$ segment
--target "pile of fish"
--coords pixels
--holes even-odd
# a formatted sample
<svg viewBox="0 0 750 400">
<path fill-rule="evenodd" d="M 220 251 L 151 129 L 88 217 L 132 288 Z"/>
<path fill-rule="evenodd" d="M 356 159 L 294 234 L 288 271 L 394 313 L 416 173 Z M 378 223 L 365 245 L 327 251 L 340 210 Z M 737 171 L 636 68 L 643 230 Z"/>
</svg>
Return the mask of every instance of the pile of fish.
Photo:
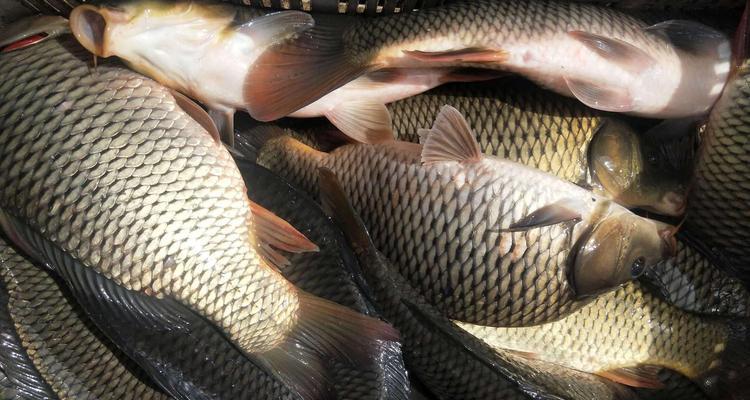
<svg viewBox="0 0 750 400">
<path fill-rule="evenodd" d="M 607 5 L 535 0 L 464 0 L 374 17 L 272 10 L 210 1 L 125 0 L 77 5 L 67 18 L 49 15 L 20 19 L 0 31 L 0 399 L 637 399 L 750 399 L 750 65 L 747 9 L 726 32 L 683 18 L 653 22 Z M 302 0 L 300 9 L 317 11 Z"/>
</svg>

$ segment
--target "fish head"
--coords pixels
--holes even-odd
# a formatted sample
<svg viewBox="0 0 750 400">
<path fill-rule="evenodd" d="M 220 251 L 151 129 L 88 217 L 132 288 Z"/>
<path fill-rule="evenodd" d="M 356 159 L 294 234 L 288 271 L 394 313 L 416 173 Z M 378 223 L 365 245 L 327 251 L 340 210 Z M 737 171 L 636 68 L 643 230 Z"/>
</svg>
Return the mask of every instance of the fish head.
<svg viewBox="0 0 750 400">
<path fill-rule="evenodd" d="M 589 148 L 589 165 L 591 176 L 607 196 L 628 208 L 638 208 L 664 215 L 675 216 L 683 215 L 686 207 L 687 191 L 692 170 L 693 148 L 693 137 L 668 137 L 651 132 L 639 133 L 621 121 L 605 120 L 593 139 Z"/>
<path fill-rule="evenodd" d="M 212 5 L 186 1 L 150 0 L 148 1 L 128 1 L 112 4 L 104 3 L 99 5 L 85 4 L 78 6 L 71 12 L 70 19 L 71 30 L 77 39 L 87 50 L 100 57 L 116 56 L 122 59 L 132 68 L 176 89 L 180 89 L 184 86 L 173 82 L 185 83 L 188 69 L 198 60 L 202 59 L 208 46 L 223 37 L 234 16 L 230 8 L 220 4 Z"/>
<path fill-rule="evenodd" d="M 676 242 L 674 236 L 674 228 L 660 222 L 640 217 L 625 210 L 621 210 L 604 217 L 583 235 L 578 243 L 572 267 L 572 280 L 577 296 L 583 298 L 597 295 L 615 288 L 639 277 L 650 267 L 673 254 L 676 248 Z"/>
</svg>

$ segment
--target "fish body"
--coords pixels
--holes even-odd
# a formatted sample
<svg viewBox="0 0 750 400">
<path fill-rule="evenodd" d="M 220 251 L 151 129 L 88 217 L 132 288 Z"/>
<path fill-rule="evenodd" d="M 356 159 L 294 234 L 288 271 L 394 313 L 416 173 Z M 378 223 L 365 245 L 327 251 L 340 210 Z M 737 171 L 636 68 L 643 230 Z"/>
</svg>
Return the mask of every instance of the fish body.
<svg viewBox="0 0 750 400">
<path fill-rule="evenodd" d="M 641 278 L 655 289 L 654 293 L 659 295 L 667 302 L 683 310 L 701 314 L 743 318 L 750 316 L 750 293 L 743 282 L 731 276 L 699 251 L 700 247 L 695 245 L 695 241 L 684 235 L 678 235 L 676 254 L 672 257 L 657 264 L 646 272 Z"/>
<path fill-rule="evenodd" d="M 383 316 L 397 327 L 402 335 L 404 354 L 412 376 L 425 386 L 422 391 L 441 399 L 523 399 L 546 398 L 585 399 L 628 399 L 627 391 L 617 385 L 607 384 L 594 376 L 543 362 L 525 360 L 508 352 L 494 351 L 478 339 L 467 334 L 445 317 L 402 277 L 384 255 L 376 249 L 363 224 L 354 211 L 336 177 L 330 170 L 321 170 L 320 187 L 323 206 L 332 216 L 350 242 L 361 268 L 360 276 L 366 283 L 367 293 Z"/>
<path fill-rule="evenodd" d="M 2 242 L 0 248 L 0 332 L 3 337 L 0 359 L 0 367 L 8 380 L 8 395 L 3 399 L 97 399 L 109 396 L 126 399 L 168 399 L 167 395 L 156 389 L 141 370 L 104 337 L 86 316 L 64 286 L 48 271 L 34 265 L 16 252 L 12 247 Z"/>
<path fill-rule="evenodd" d="M 428 148 L 413 143 L 393 142 L 377 145 L 350 145 L 341 147 L 328 154 L 316 151 L 289 137 L 272 137 L 259 147 L 257 162 L 315 193 L 317 178 L 314 171 L 321 166 L 335 172 L 371 232 L 376 244 L 410 282 L 443 312 L 457 319 L 492 325 L 520 326 L 558 319 L 584 303 L 578 299 L 613 287 L 641 273 L 641 268 L 661 258 L 665 245 L 655 223 L 636 217 L 617 204 L 554 176 L 509 161 L 479 155 L 477 148 L 470 159 L 462 158 L 460 145 L 451 158 L 426 161 L 430 154 Z M 515 229 L 528 216 L 546 214 L 544 207 L 558 208 L 576 221 Z M 454 131 L 444 126 L 447 117 L 443 115 L 433 130 L 469 147 L 474 138 L 466 126 Z M 605 245 L 597 241 L 604 237 L 622 251 L 610 259 L 591 248 Z M 585 268 L 588 273 L 570 280 L 568 263 L 575 264 L 573 269 Z M 623 236 L 628 244 L 623 249 L 618 242 Z M 457 119 L 455 109 L 450 114 Z M 572 209 L 562 204 L 570 202 Z"/>
<path fill-rule="evenodd" d="M 664 129 L 664 124 L 644 133 L 639 133 L 625 121 L 615 115 L 602 113 L 587 107 L 572 99 L 553 94 L 521 79 L 504 79 L 493 82 L 470 84 L 449 84 L 388 105 L 397 139 L 418 143 L 418 129 L 430 126 L 443 105 L 448 104 L 462 112 L 473 129 L 483 153 L 514 161 L 545 171 L 614 199 L 628 208 L 642 208 L 665 215 L 680 215 L 684 210 L 691 167 L 689 163 L 673 163 L 668 155 L 683 152 L 685 146 L 679 141 L 666 141 L 657 129 Z"/>
<path fill-rule="evenodd" d="M 348 21 L 316 18 L 316 26 L 294 38 L 271 47 L 259 58 L 258 65 L 249 76 L 256 84 L 248 97 L 248 109 L 255 118 L 263 120 L 274 119 L 309 103 L 365 72 L 386 68 L 411 68 L 461 66 L 499 69 L 523 75 L 544 86 L 561 94 L 575 97 L 593 108 L 651 117 L 672 118 L 706 113 L 718 97 L 727 78 L 731 53 L 729 42 L 721 33 L 696 23 L 672 21 L 650 27 L 643 22 L 610 8 L 584 4 L 547 1 L 492 1 L 455 2 L 417 12 L 366 20 L 353 18 Z"/>
<path fill-rule="evenodd" d="M 196 313 L 215 326 L 246 356 L 270 364 L 284 382 L 305 398 L 325 390 L 324 370 L 316 360 L 297 361 L 283 343 L 298 349 L 302 342 L 294 338 L 295 327 L 316 331 L 306 338 L 325 336 L 326 327 L 339 317 L 325 317 L 332 312 L 365 324 L 346 331 L 361 337 L 369 336 L 367 325 L 371 322 L 389 332 L 381 339 L 396 338 L 385 325 L 298 290 L 266 262 L 256 252 L 258 219 L 254 219 L 241 176 L 230 154 L 179 106 L 169 90 L 142 76 L 111 64 L 99 65 L 94 73 L 85 62 L 86 53 L 67 37 L 62 41 L 50 41 L 1 56 L 0 69 L 5 77 L 0 92 L 0 151 L 4 165 L 1 180 L 5 184 L 0 201 L 3 229 L 20 247 L 57 271 L 81 298 L 115 299 L 131 307 L 128 298 L 136 296 L 141 300 L 127 311 L 132 318 L 149 320 L 152 325 L 174 326 L 179 313 Z M 305 324 L 305 298 L 318 305 L 309 310 L 329 322 Z M 339 328 L 325 343 L 340 343 L 342 332 Z M 290 373 L 289 368 L 307 370 L 307 375 Z"/>
<path fill-rule="evenodd" d="M 556 363 L 578 370 L 597 374 L 634 387 L 659 387 L 656 367 L 671 369 L 701 384 L 706 384 L 706 390 L 732 390 L 742 387 L 739 383 L 746 367 L 746 343 L 744 322 L 708 318 L 684 312 L 659 300 L 634 281 L 601 297 L 563 320 L 534 327 L 522 328 L 495 328 L 462 323 L 458 323 L 462 328 L 482 339 L 493 347 L 520 352 L 534 358 Z"/>
<path fill-rule="evenodd" d="M 718 263 L 746 281 L 749 277 L 750 253 L 747 244 L 750 239 L 750 210 L 746 207 L 750 194 L 750 188 L 747 183 L 750 179 L 750 144 L 747 139 L 750 134 L 750 111 L 747 104 L 750 94 L 750 61 L 745 61 L 738 70 L 736 75 L 728 85 L 721 98 L 711 113 L 701 146 L 700 157 L 695 170 L 695 182 L 690 198 L 686 228 L 689 232 L 702 242 L 710 254 Z"/>
</svg>

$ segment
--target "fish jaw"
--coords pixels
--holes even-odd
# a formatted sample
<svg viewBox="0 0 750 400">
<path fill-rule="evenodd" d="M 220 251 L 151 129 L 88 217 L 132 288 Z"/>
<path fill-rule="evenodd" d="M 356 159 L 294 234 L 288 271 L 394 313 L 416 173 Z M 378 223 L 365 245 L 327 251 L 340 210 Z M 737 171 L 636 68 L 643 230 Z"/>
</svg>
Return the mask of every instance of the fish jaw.
<svg viewBox="0 0 750 400">
<path fill-rule="evenodd" d="M 134 69 L 173 89 L 180 91 L 203 102 L 210 107 L 219 109 L 242 108 L 242 83 L 249 67 L 256 56 L 255 45 L 251 37 L 238 34 L 230 29 L 233 19 L 233 12 L 228 8 L 203 6 L 190 3 L 175 3 L 169 11 L 142 5 L 125 4 L 123 8 L 101 7 L 85 5 L 77 7 L 71 15 L 71 27 L 76 37 L 92 53 L 101 57 L 118 56 Z"/>
</svg>

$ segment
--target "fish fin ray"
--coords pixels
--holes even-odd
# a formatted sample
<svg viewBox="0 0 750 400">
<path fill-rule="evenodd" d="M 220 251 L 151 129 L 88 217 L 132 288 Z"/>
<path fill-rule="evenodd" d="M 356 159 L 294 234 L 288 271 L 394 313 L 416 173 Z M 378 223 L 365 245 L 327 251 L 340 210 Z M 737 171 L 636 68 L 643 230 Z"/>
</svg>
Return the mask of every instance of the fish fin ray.
<svg viewBox="0 0 750 400">
<path fill-rule="evenodd" d="M 234 148 L 234 110 L 224 111 L 226 110 L 210 109 L 209 110 L 208 114 L 212 120 L 222 141 L 229 147 Z"/>
<path fill-rule="evenodd" d="M 175 90 L 169 89 L 174 98 L 177 105 L 187 114 L 200 125 L 209 133 L 216 143 L 221 143 L 221 136 L 218 128 L 213 118 L 198 104 L 187 96 Z"/>
<path fill-rule="evenodd" d="M 269 47 L 258 58 L 246 77 L 243 89 L 243 95 L 247 111 L 254 118 L 261 121 L 271 121 L 288 115 L 310 104 L 368 71 L 368 66 L 355 63 L 347 56 L 342 38 L 343 32 L 347 27 L 344 21 L 327 23 L 316 17 L 316 26 L 299 34 L 295 37 Z"/>
<path fill-rule="evenodd" d="M 422 149 L 421 160 L 423 164 L 443 161 L 476 162 L 482 160 L 482 154 L 474 134 L 468 123 L 460 112 L 451 106 L 445 105 L 441 109 L 430 131 L 420 130 L 419 132 Z"/>
<path fill-rule="evenodd" d="M 265 46 L 280 42 L 294 35 L 311 28 L 315 25 L 313 17 L 308 13 L 300 11 L 290 10 L 271 13 L 247 22 L 236 27 L 236 32 L 249 36 L 254 42 L 262 46 Z"/>
<path fill-rule="evenodd" d="M 571 31 L 567 34 L 604 58 L 615 62 L 624 68 L 634 73 L 639 73 L 652 66 L 656 63 L 656 60 L 646 52 L 631 44 L 618 39 L 610 38 L 583 31 Z"/>
<path fill-rule="evenodd" d="M 632 387 L 642 388 L 659 389 L 664 388 L 664 383 L 659 379 L 658 374 L 662 367 L 647 365 L 640 365 L 633 367 L 624 367 L 611 370 L 596 372 L 595 374 L 602 377 L 621 384 Z"/>
<path fill-rule="evenodd" d="M 727 38 L 720 32 L 703 24 L 697 22 L 684 20 L 668 20 L 645 28 L 646 32 L 666 37 L 675 47 L 694 54 L 705 54 L 714 51 L 722 58 L 726 58 L 728 61 L 731 54 L 731 47 Z"/>
<path fill-rule="evenodd" d="M 394 140 L 394 134 L 392 128 L 392 122 L 390 114 L 388 110 L 384 104 L 365 100 L 359 100 L 337 105 L 334 109 L 325 114 L 329 121 L 345 134 L 351 138 L 359 142 L 373 144 L 386 142 Z"/>
<path fill-rule="evenodd" d="M 251 200 L 250 205 L 252 213 L 254 226 L 261 253 L 273 264 L 278 267 L 282 267 L 288 265 L 288 260 L 282 254 L 278 253 L 275 249 L 281 250 L 292 253 L 316 252 L 319 251 L 319 247 L 313 243 L 303 234 L 286 221 L 279 217 L 269 210 L 256 203 Z"/>
<path fill-rule="evenodd" d="M 336 220 L 349 241 L 352 244 L 360 249 L 366 249 L 373 248 L 370 236 L 362 220 L 357 214 L 348 198 L 345 190 L 334 172 L 327 168 L 323 167 L 319 167 L 318 171 L 319 173 L 320 199 L 323 210 L 331 217 Z"/>
<path fill-rule="evenodd" d="M 577 222 L 581 220 L 581 213 L 576 209 L 579 208 L 578 201 L 574 199 L 563 199 L 554 203 L 542 207 L 532 212 L 519 220 L 512 223 L 507 229 L 503 229 L 504 232 L 508 232 L 523 231 L 548 226 L 569 222 Z"/>
<path fill-rule="evenodd" d="M 479 47 L 472 47 L 463 49 L 433 52 L 429 52 L 414 50 L 403 50 L 403 53 L 410 57 L 420 61 L 442 63 L 459 63 L 463 62 L 468 63 L 495 63 L 500 64 L 508 60 L 509 54 L 507 51 L 500 49 L 495 49 Z"/>
<path fill-rule="evenodd" d="M 7 52 L 27 47 L 58 36 L 71 30 L 68 22 L 65 18 L 58 16 L 52 16 L 38 15 L 19 20 L 0 30 L 0 48 L 3 52 Z"/>
<path fill-rule="evenodd" d="M 633 98 L 625 88 L 608 87 L 604 87 L 588 81 L 565 77 L 565 81 L 573 96 L 586 105 L 592 108 L 604 111 L 617 112 L 628 112 L 634 110 Z"/>
</svg>

